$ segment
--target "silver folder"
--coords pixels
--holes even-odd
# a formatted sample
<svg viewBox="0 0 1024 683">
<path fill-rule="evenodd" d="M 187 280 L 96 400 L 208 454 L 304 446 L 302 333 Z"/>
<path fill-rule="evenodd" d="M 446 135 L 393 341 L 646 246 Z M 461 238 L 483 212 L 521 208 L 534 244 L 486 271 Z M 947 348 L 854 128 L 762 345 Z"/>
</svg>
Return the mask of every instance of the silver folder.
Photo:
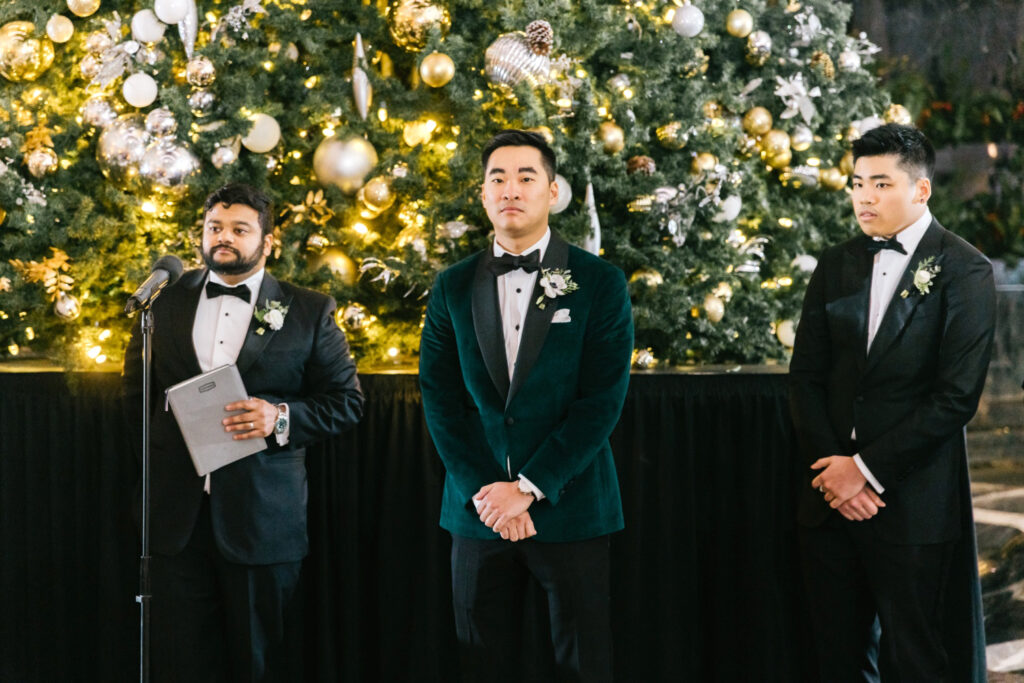
<svg viewBox="0 0 1024 683">
<path fill-rule="evenodd" d="M 219 468 L 267 448 L 265 438 L 237 440 L 232 438 L 237 432 L 226 432 L 221 420 L 245 411 L 226 412 L 223 407 L 227 404 L 248 399 L 248 395 L 236 366 L 232 364 L 219 367 L 179 383 L 166 390 L 166 398 L 181 431 L 198 475 L 203 476 Z"/>
</svg>

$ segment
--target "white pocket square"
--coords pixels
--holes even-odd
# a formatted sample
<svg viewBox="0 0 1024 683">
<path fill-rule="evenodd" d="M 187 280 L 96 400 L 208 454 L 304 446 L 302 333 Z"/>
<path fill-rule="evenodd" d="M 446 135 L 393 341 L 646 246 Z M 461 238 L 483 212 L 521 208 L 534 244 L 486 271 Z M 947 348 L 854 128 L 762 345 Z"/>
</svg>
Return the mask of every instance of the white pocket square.
<svg viewBox="0 0 1024 683">
<path fill-rule="evenodd" d="M 571 322 L 570 310 L 566 308 L 567 309 L 559 309 L 555 311 L 551 323 L 567 323 Z"/>
</svg>

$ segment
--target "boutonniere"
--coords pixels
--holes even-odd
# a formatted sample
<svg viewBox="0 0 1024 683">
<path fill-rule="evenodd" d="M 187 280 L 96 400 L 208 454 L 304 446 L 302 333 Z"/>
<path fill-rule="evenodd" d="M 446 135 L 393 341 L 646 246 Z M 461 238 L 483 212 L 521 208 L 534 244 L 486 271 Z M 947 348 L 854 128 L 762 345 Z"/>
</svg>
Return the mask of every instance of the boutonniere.
<svg viewBox="0 0 1024 683">
<path fill-rule="evenodd" d="M 548 298 L 553 299 L 568 294 L 577 290 L 579 286 L 571 277 L 571 271 L 567 269 L 551 269 L 541 268 L 540 286 L 544 289 L 544 294 L 537 299 L 536 304 L 540 309 L 544 309 L 547 303 L 545 299 Z"/>
<path fill-rule="evenodd" d="M 935 257 L 931 256 L 918 263 L 913 275 L 913 285 L 921 295 L 928 294 L 933 283 L 936 277 L 941 271 L 941 266 L 935 263 Z M 907 298 L 911 292 L 905 289 L 901 293 L 901 298 Z"/>
<path fill-rule="evenodd" d="M 262 309 L 256 308 L 254 311 L 254 316 L 261 326 L 256 329 L 256 333 L 260 335 L 264 334 L 267 328 L 276 331 L 282 328 L 288 308 L 279 301 L 268 301 L 266 307 Z"/>
</svg>

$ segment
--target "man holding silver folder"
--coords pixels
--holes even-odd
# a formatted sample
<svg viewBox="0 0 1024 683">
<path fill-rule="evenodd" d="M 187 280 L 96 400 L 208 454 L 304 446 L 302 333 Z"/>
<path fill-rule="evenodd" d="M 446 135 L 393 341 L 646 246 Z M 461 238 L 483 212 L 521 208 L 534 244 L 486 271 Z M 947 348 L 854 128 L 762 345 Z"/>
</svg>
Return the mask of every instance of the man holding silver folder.
<svg viewBox="0 0 1024 683">
<path fill-rule="evenodd" d="M 292 653 L 285 652 L 284 628 L 303 559 L 307 553 L 305 445 L 356 425 L 362 414 L 363 398 L 346 339 L 334 320 L 335 302 L 330 297 L 276 280 L 264 268 L 273 243 L 272 203 L 264 193 L 244 185 L 228 185 L 211 194 L 205 204 L 201 252 L 207 268 L 188 271 L 153 303 L 153 343 L 151 415 L 152 672 L 154 681 L 289 681 Z M 174 415 L 166 410 L 163 393 L 173 385 L 231 363 L 237 367 L 247 395 L 220 408 L 219 420 L 232 441 L 265 440 L 266 448 L 199 476 Z M 141 444 L 141 335 L 137 324 L 125 356 L 123 383 L 124 403 L 129 426 Z"/>
</svg>

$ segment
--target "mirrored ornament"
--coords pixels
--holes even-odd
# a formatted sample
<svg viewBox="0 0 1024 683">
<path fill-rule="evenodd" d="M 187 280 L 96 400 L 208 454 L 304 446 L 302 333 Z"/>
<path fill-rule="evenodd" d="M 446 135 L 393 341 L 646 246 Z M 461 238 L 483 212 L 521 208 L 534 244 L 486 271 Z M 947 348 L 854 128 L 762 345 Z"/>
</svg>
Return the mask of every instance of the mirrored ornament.
<svg viewBox="0 0 1024 683">
<path fill-rule="evenodd" d="M 219 146 L 211 153 L 211 163 L 219 170 L 236 162 L 238 158 L 238 151 L 230 146 Z"/>
<path fill-rule="evenodd" d="M 184 47 L 185 54 L 188 59 L 192 58 L 194 54 L 194 46 L 196 41 L 198 29 L 198 9 L 194 0 L 184 0 L 186 4 L 185 14 L 181 20 L 177 22 L 178 32 Z"/>
<path fill-rule="evenodd" d="M 539 54 L 532 50 L 526 33 L 519 31 L 500 35 L 485 51 L 485 72 L 488 79 L 496 85 L 514 86 L 525 80 L 532 88 L 547 82 L 550 70 L 550 59 L 547 53 Z"/>
<path fill-rule="evenodd" d="M 633 353 L 633 365 L 640 369 L 650 369 L 656 367 L 658 362 L 651 348 L 646 348 L 644 349 L 636 349 Z"/>
<path fill-rule="evenodd" d="M 78 299 L 74 296 L 62 291 L 58 293 L 54 306 L 54 313 L 61 319 L 67 321 L 72 321 L 78 318 L 81 314 L 81 305 Z"/>
<path fill-rule="evenodd" d="M 74 35 L 74 26 L 72 21 L 63 15 L 55 14 L 48 19 L 46 26 L 46 31 L 49 38 L 56 43 L 65 43 Z"/>
<path fill-rule="evenodd" d="M 801 124 L 796 126 L 790 136 L 792 148 L 796 151 L 805 151 L 810 147 L 814 140 L 813 132 L 805 125 Z"/>
<path fill-rule="evenodd" d="M 310 267 L 314 272 L 326 266 L 333 275 L 347 285 L 353 285 L 358 277 L 358 270 L 354 262 L 343 250 L 336 246 L 331 246 L 318 253 L 310 253 L 309 260 Z"/>
<path fill-rule="evenodd" d="M 187 184 L 198 172 L 200 167 L 199 160 L 185 145 L 170 137 L 164 137 L 150 143 L 139 163 L 139 176 L 148 191 L 175 198 L 181 198 L 187 191 Z"/>
<path fill-rule="evenodd" d="M 439 237 L 451 239 L 459 239 L 472 227 L 461 221 L 448 221 L 441 225 L 437 231 Z"/>
<path fill-rule="evenodd" d="M 679 121 L 674 121 L 656 128 L 656 136 L 663 147 L 676 150 L 681 149 L 687 144 L 689 136 L 687 132 Z"/>
<path fill-rule="evenodd" d="M 365 307 L 358 303 L 351 303 L 342 309 L 339 316 L 340 322 L 347 331 L 354 332 L 361 332 L 370 324 L 370 317 L 369 313 Z"/>
<path fill-rule="evenodd" d="M 357 195 L 358 201 L 371 213 L 378 215 L 391 207 L 395 201 L 395 196 L 386 177 L 377 175 L 361 187 Z"/>
<path fill-rule="evenodd" d="M 37 178 L 41 178 L 46 175 L 53 172 L 57 169 L 59 160 L 57 155 L 53 149 L 49 147 L 41 146 L 33 149 L 26 155 L 25 162 L 30 173 Z"/>
<path fill-rule="evenodd" d="M 160 107 L 149 112 L 146 116 L 145 123 L 147 132 L 152 136 L 157 137 L 162 137 L 175 134 L 177 127 L 177 121 L 173 113 L 167 107 Z"/>
<path fill-rule="evenodd" d="M 772 38 L 767 32 L 760 30 L 752 33 L 747 37 L 746 54 L 746 61 L 753 66 L 762 66 L 766 63 L 770 56 L 772 47 Z"/>
<path fill-rule="evenodd" d="M 215 109 L 216 99 L 214 95 L 210 90 L 202 89 L 196 89 L 188 96 L 188 104 L 194 116 L 201 118 L 209 115 Z"/>
<path fill-rule="evenodd" d="M 760 136 L 765 134 L 772 128 L 773 120 L 771 112 L 765 107 L 758 106 L 752 108 L 745 113 L 742 122 L 743 129 L 752 136 Z"/>
<path fill-rule="evenodd" d="M 549 211 L 553 214 L 558 214 L 565 210 L 570 204 L 572 197 L 572 191 L 571 186 L 565 177 L 560 174 L 556 174 L 555 183 L 558 189 L 558 195 L 555 203 Z"/>
<path fill-rule="evenodd" d="M 83 42 L 83 46 L 86 51 L 93 54 L 101 54 L 114 45 L 114 40 L 106 31 L 95 31 L 88 34 Z"/>
<path fill-rule="evenodd" d="M 319 145 L 314 153 L 313 166 L 318 180 L 323 184 L 333 184 L 347 194 L 353 193 L 361 187 L 367 174 L 377 165 L 378 157 L 373 145 L 363 138 L 354 137 L 343 141 L 333 138 L 325 138 Z"/>
<path fill-rule="evenodd" d="M 625 135 L 623 129 L 613 121 L 605 121 L 600 124 L 598 128 L 598 137 L 602 144 L 604 151 L 608 153 L 616 153 L 622 150 L 625 144 Z"/>
<path fill-rule="evenodd" d="M 143 44 L 136 53 L 135 58 L 137 62 L 144 65 L 153 66 L 165 58 L 165 53 L 153 44 Z"/>
<path fill-rule="evenodd" d="M 97 76 L 102 65 L 101 60 L 95 55 L 87 54 L 80 60 L 78 65 L 81 74 L 84 79 L 92 81 Z"/>
<path fill-rule="evenodd" d="M 216 77 L 216 69 L 212 61 L 206 57 L 202 55 L 191 58 L 186 65 L 186 80 L 192 85 L 198 87 L 205 87 L 211 85 L 214 81 Z"/>
<path fill-rule="evenodd" d="M 136 180 L 138 173 L 138 165 L 146 151 L 150 138 L 145 128 L 144 117 L 137 112 L 119 116 L 103 130 L 97 142 L 96 151 L 97 162 L 104 176 L 123 189 L 128 189 Z"/>
<path fill-rule="evenodd" d="M 251 152 L 258 153 L 267 153 L 280 142 L 281 132 L 279 124 L 272 116 L 262 113 L 258 113 L 252 118 L 253 124 L 250 130 L 242 139 L 242 145 Z"/>
<path fill-rule="evenodd" d="M 664 281 L 661 273 L 654 269 L 645 267 L 637 270 L 632 273 L 629 279 L 629 283 L 641 283 L 650 288 L 655 288 L 661 285 Z"/>
<path fill-rule="evenodd" d="M 848 179 L 839 168 L 833 167 L 821 168 L 819 178 L 822 186 L 833 191 L 838 191 L 846 188 Z"/>
<path fill-rule="evenodd" d="M 327 237 L 321 233 L 314 233 L 307 237 L 306 244 L 306 248 L 310 251 L 316 253 L 322 253 L 331 243 Z"/>
<path fill-rule="evenodd" d="M 36 36 L 34 23 L 27 21 L 12 21 L 0 27 L 0 75 L 12 82 L 34 81 L 51 66 L 54 58 L 54 49 L 52 41 L 46 36 Z"/>
<path fill-rule="evenodd" d="M 705 20 L 703 12 L 698 8 L 690 3 L 676 9 L 672 19 L 672 28 L 681 36 L 691 38 L 697 36 L 703 28 Z"/>
<path fill-rule="evenodd" d="M 82 107 L 82 117 L 84 122 L 89 125 L 98 128 L 102 128 L 114 121 L 118 116 L 117 112 L 111 103 L 105 98 L 101 96 L 94 96 L 85 101 Z"/>
<path fill-rule="evenodd" d="M 443 3 L 426 0 L 392 0 L 386 12 L 386 17 L 390 35 L 395 44 L 407 51 L 414 52 L 424 48 L 431 32 L 436 30 L 440 32 L 442 38 L 447 34 L 451 26 L 451 20 L 449 10 Z"/>
</svg>

